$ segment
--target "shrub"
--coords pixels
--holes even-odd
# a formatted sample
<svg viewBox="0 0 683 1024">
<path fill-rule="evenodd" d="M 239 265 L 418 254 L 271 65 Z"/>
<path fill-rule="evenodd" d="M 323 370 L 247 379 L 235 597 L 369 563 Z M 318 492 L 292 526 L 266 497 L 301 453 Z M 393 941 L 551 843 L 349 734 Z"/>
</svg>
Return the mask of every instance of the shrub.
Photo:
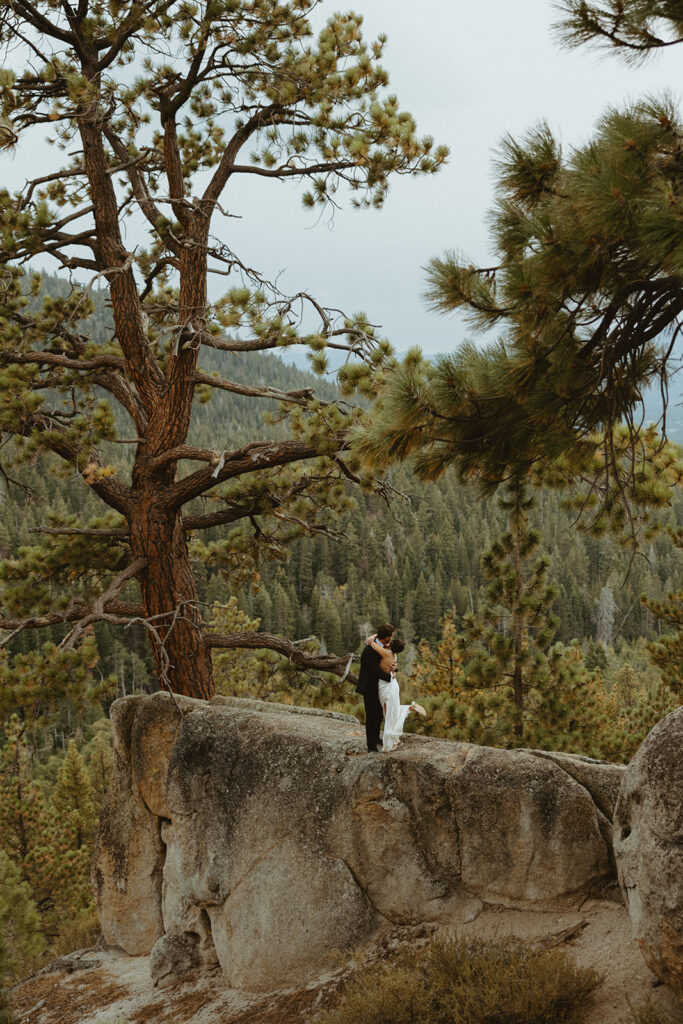
<svg viewBox="0 0 683 1024">
<path fill-rule="evenodd" d="M 602 981 L 596 971 L 578 968 L 567 955 L 556 950 L 537 951 L 514 939 L 475 940 L 453 937 L 446 939 L 435 939 L 422 954 L 406 948 L 393 963 L 361 969 L 346 986 L 337 1005 L 320 1016 L 316 1024 L 484 1024 L 580 1024 L 593 991 Z"/>
<path fill-rule="evenodd" d="M 12 1015 L 9 1005 L 9 996 L 6 987 L 6 983 L 9 967 L 9 958 L 2 935 L 0 935 L 0 1024 L 16 1024 L 16 1018 Z"/>
<path fill-rule="evenodd" d="M 646 1003 L 637 1008 L 633 1011 L 632 1024 L 676 1024 L 674 1017 L 662 1008 L 656 1006 L 648 999 Z"/>
<path fill-rule="evenodd" d="M 74 951 L 92 947 L 96 942 L 100 933 L 100 925 L 95 909 L 87 908 L 79 911 L 61 925 L 58 933 L 50 948 L 50 952 L 53 957 L 64 955 Z"/>
</svg>

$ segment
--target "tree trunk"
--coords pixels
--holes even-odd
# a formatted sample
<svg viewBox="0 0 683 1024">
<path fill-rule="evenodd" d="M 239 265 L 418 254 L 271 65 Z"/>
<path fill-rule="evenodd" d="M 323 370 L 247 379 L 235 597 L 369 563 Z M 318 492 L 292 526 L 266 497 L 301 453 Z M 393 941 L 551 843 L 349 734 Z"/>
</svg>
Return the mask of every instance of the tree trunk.
<svg viewBox="0 0 683 1024">
<path fill-rule="evenodd" d="M 514 615 L 514 663 L 513 678 L 515 713 L 515 720 L 514 731 L 516 736 L 523 737 L 523 708 L 524 704 L 522 670 L 523 625 L 520 608 L 522 597 L 522 574 L 519 511 L 512 521 L 515 549 L 515 569 L 516 577 Z"/>
<path fill-rule="evenodd" d="M 145 613 L 155 631 L 151 635 L 159 683 L 179 694 L 208 699 L 215 694 L 210 651 L 203 642 L 202 618 L 197 601 L 197 592 L 190 564 L 181 513 L 160 508 L 151 495 L 140 495 L 129 515 L 130 541 L 134 557 L 144 556 L 149 562 L 138 578 Z"/>
</svg>

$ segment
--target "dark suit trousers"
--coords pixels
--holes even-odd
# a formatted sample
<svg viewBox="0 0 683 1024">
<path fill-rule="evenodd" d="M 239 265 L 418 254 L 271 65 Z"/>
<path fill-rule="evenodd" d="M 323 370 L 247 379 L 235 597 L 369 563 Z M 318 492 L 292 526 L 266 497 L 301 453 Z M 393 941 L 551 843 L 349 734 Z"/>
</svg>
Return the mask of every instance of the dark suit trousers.
<svg viewBox="0 0 683 1024">
<path fill-rule="evenodd" d="M 383 710 L 378 695 L 378 687 L 374 686 L 369 694 L 365 692 L 363 695 L 366 721 L 365 725 L 366 731 L 367 746 L 369 751 L 375 750 L 378 746 L 380 738 L 380 727 L 383 716 Z"/>
</svg>

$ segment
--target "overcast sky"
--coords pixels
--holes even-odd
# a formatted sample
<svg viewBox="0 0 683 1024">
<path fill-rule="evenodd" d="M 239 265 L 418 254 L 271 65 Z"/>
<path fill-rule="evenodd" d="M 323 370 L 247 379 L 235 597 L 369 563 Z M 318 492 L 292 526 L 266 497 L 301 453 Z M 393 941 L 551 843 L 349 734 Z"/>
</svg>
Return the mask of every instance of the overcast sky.
<svg viewBox="0 0 683 1024">
<path fill-rule="evenodd" d="M 615 55 L 603 52 L 561 50 L 552 36 L 553 9 L 550 0 L 422 0 L 418 3 L 401 0 L 330 0 L 320 9 L 322 17 L 349 6 L 364 15 L 365 36 L 388 33 L 384 62 L 390 76 L 390 89 L 416 118 L 419 131 L 452 148 L 449 163 L 437 176 L 396 179 L 383 211 L 356 211 L 345 205 L 330 223 L 303 209 L 299 198 L 306 187 L 254 178 L 238 182 L 225 197 L 225 206 L 243 219 L 223 221 L 225 240 L 245 261 L 272 278 L 282 271 L 279 286 L 288 293 L 307 289 L 325 303 L 352 312 L 364 309 L 400 352 L 417 343 L 428 353 L 450 350 L 467 333 L 457 319 L 438 317 L 426 311 L 421 295 L 425 285 L 423 267 L 431 256 L 456 247 L 477 263 L 489 257 L 485 218 L 492 199 L 492 152 L 504 132 L 520 135 L 544 117 L 567 149 L 586 140 L 604 108 L 669 88 L 680 101 L 680 60 L 675 47 L 638 68 L 628 67 Z M 35 155 L 21 149 L 5 170 L 18 186 L 33 170 Z"/>
<path fill-rule="evenodd" d="M 373 37 L 383 30 L 389 35 L 384 61 L 390 75 L 390 87 L 416 118 L 419 130 L 450 146 L 450 163 L 435 176 L 396 179 L 383 211 L 339 210 L 332 224 L 316 223 L 317 216 L 301 209 L 299 189 L 292 185 L 250 180 L 237 201 L 233 193 L 229 208 L 244 215 L 243 221 L 229 221 L 233 246 L 269 274 L 284 270 L 280 283 L 286 291 L 310 290 L 327 303 L 352 311 L 363 309 L 381 326 L 399 352 L 419 343 L 425 352 L 447 351 L 467 333 L 458 319 L 438 317 L 426 310 L 422 298 L 425 262 L 450 247 L 462 250 L 475 261 L 486 261 L 489 255 L 486 215 L 492 200 L 492 153 L 503 133 L 521 134 L 544 117 L 567 149 L 586 140 L 604 108 L 666 89 L 675 90 L 681 81 L 680 57 L 674 48 L 641 67 L 628 67 L 614 54 L 581 50 L 568 52 L 560 49 L 552 34 L 553 9 L 550 0 L 477 0 L 423 0 L 418 4 L 404 0 L 357 0 L 350 6 L 364 15 L 365 34 Z M 329 10 L 348 6 L 336 0 Z M 263 203 L 259 218 L 254 207 Z"/>
</svg>

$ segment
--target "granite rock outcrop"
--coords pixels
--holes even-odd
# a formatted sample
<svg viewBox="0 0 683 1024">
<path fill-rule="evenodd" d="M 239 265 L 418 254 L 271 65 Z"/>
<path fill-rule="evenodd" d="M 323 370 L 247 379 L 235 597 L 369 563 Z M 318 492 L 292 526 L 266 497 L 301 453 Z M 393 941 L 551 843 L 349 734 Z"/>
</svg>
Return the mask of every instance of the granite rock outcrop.
<svg viewBox="0 0 683 1024">
<path fill-rule="evenodd" d="M 307 980 L 326 966 L 334 951 L 361 943 L 388 925 L 470 921 L 487 905 L 532 909 L 569 908 L 616 877 L 612 849 L 612 817 L 624 767 L 573 756 L 526 750 L 508 751 L 415 736 L 390 755 L 365 753 L 363 729 L 349 716 L 220 697 L 208 702 L 158 695 L 123 698 L 111 707 L 115 738 L 114 776 L 103 812 L 93 865 L 93 884 L 105 940 L 133 953 L 152 952 L 151 965 L 160 983 L 219 962 L 231 986 L 257 992 Z"/>
<path fill-rule="evenodd" d="M 614 847 L 620 885 L 629 912 L 634 936 L 650 969 L 683 998 L 683 705 L 665 717 L 649 734 L 629 765 L 621 787 L 615 813 Z"/>
</svg>

